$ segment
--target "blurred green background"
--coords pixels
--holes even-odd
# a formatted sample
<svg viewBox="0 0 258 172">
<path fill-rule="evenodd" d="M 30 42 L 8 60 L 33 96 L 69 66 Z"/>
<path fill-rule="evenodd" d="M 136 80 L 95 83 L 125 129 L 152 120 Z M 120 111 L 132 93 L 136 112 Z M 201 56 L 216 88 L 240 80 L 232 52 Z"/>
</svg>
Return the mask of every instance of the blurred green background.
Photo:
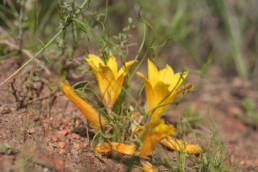
<svg viewBox="0 0 258 172">
<path fill-rule="evenodd" d="M 44 51 L 49 53 L 43 57 L 43 61 L 50 64 L 61 63 L 59 57 L 65 55 L 68 59 L 74 57 L 79 50 L 79 55 L 83 55 L 83 53 L 100 49 L 103 53 L 107 48 L 112 49 L 116 47 L 131 56 L 141 56 L 145 55 L 156 59 L 160 58 L 174 66 L 185 66 L 197 69 L 202 69 L 208 64 L 216 65 L 223 71 L 223 75 L 228 76 L 234 76 L 238 75 L 244 78 L 251 78 L 257 76 L 258 70 L 257 50 L 258 44 L 258 1 L 254 0 L 196 0 L 192 1 L 186 0 L 162 0 L 158 1 L 150 0 L 131 0 L 123 1 L 107 0 L 89 1 L 77 19 L 84 23 L 84 26 L 73 22 L 55 42 L 55 45 Z M 32 0 L 2 0 L 0 3 L 0 40 L 12 40 L 18 45 L 34 52 L 44 45 L 65 23 L 69 15 L 73 13 L 83 1 L 81 0 L 72 1 Z M 0 60 L 8 58 L 18 53 L 17 51 L 6 50 L 5 45 L 0 45 Z M 141 53 L 138 49 L 142 46 Z"/>
</svg>

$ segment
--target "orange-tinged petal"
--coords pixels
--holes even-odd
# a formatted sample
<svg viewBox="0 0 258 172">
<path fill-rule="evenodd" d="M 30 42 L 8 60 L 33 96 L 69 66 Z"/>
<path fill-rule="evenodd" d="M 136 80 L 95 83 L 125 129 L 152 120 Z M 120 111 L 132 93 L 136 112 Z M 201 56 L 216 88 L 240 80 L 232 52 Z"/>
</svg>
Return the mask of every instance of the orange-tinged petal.
<svg viewBox="0 0 258 172">
<path fill-rule="evenodd" d="M 105 124 L 105 120 L 100 116 L 99 115 L 97 111 L 89 104 L 77 95 L 73 90 L 68 81 L 65 81 L 61 84 L 62 88 L 62 89 L 65 94 L 73 103 L 86 117 L 90 122 L 93 125 L 97 127 L 100 127 L 102 124 L 103 128 Z M 101 120 L 101 125 L 100 122 L 100 118 Z"/>
<path fill-rule="evenodd" d="M 137 127 L 134 131 L 134 133 L 138 136 L 139 136 L 144 128 L 144 126 L 137 126 Z"/>
<path fill-rule="evenodd" d="M 115 142 L 110 142 L 111 146 L 112 144 L 112 149 L 115 151 L 124 155 L 129 155 L 129 156 L 134 154 L 136 149 L 136 145 L 132 145 L 126 144 Z"/>
<path fill-rule="evenodd" d="M 155 137 L 154 137 L 150 134 L 148 133 L 147 135 L 147 133 L 144 135 L 144 139 L 142 145 L 139 149 L 137 155 L 140 156 L 145 157 L 147 156 L 154 150 L 156 142 Z"/>
<path fill-rule="evenodd" d="M 201 153 L 201 151 L 198 145 L 191 144 L 187 144 L 186 148 L 185 152 L 186 150 L 186 153 L 198 154 L 197 155 Z"/>
<path fill-rule="evenodd" d="M 193 87 L 192 83 L 189 83 L 184 86 L 178 89 L 172 94 L 171 94 L 169 99 L 172 101 L 173 99 L 181 93 L 186 90 L 189 90 L 193 88 Z"/>
<path fill-rule="evenodd" d="M 98 144 L 96 145 L 95 149 L 98 153 L 103 154 L 108 154 L 112 152 L 112 147 L 109 143 L 105 142 L 104 143 Z"/>
<path fill-rule="evenodd" d="M 159 118 L 155 118 L 149 121 L 149 122 L 145 124 L 145 128 L 148 129 L 152 129 L 156 127 L 161 124 L 164 124 L 165 123 L 163 119 Z"/>
<path fill-rule="evenodd" d="M 158 169 L 153 166 L 152 164 L 147 161 L 143 161 L 145 162 L 142 162 L 143 167 L 142 167 L 144 172 L 158 172 Z"/>
<path fill-rule="evenodd" d="M 179 139 L 175 139 L 171 137 L 170 138 L 169 136 L 165 138 L 160 141 L 162 144 L 170 149 L 175 150 L 180 152 L 182 151 L 188 153 L 196 154 L 200 154 L 201 151 L 198 145 L 190 144 Z"/>
<path fill-rule="evenodd" d="M 113 151 L 117 152 L 121 154 L 130 156 L 134 154 L 136 149 L 136 145 L 132 145 L 126 144 L 115 142 L 110 142 L 109 140 L 109 143 L 105 142 L 101 144 L 97 144 L 95 148 L 96 151 L 101 154 L 108 154 L 112 152 Z"/>
</svg>

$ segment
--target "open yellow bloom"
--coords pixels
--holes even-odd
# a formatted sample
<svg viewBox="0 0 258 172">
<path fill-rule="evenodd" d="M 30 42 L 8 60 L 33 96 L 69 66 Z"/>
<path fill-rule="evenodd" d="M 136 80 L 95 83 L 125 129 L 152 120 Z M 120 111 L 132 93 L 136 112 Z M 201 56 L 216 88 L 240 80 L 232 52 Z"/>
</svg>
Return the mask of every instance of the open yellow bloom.
<svg viewBox="0 0 258 172">
<path fill-rule="evenodd" d="M 154 150 L 156 142 L 158 142 L 164 138 L 170 135 L 174 135 L 175 133 L 174 127 L 173 125 L 165 124 L 164 120 L 159 118 L 155 118 L 147 124 L 146 124 L 143 136 L 143 142 L 140 148 L 139 147 L 138 155 L 141 156 L 147 156 Z"/>
<path fill-rule="evenodd" d="M 169 105 L 166 103 L 172 102 L 172 101 L 175 97 L 186 89 L 188 89 L 192 88 L 192 84 L 187 84 L 186 87 L 179 89 L 178 88 L 188 75 L 188 72 L 180 73 L 174 73 L 173 69 L 168 65 L 163 69 L 159 71 L 155 65 L 149 60 L 148 61 L 148 78 L 145 78 L 143 74 L 137 71 L 137 75 L 143 80 L 145 86 L 145 90 L 148 108 L 148 110 L 152 117 L 156 117 L 166 110 L 167 109 Z M 159 106 L 161 107 L 156 107 Z"/>
<path fill-rule="evenodd" d="M 89 104 L 77 95 L 73 90 L 71 86 L 68 81 L 64 81 L 61 85 L 62 89 L 64 93 L 73 103 L 86 117 L 94 126 L 99 128 L 102 124 L 103 128 L 105 124 L 105 120 L 100 116 L 99 115 L 97 111 Z M 101 119 L 101 123 L 100 121 Z"/>
<path fill-rule="evenodd" d="M 109 58 L 106 64 L 97 56 L 93 54 L 89 54 L 87 59 L 86 60 L 91 67 L 95 74 L 98 81 L 98 84 L 100 91 L 101 96 L 104 98 L 104 103 L 107 107 L 112 108 L 112 107 L 119 95 L 120 94 L 124 79 L 127 73 L 127 69 L 129 69 L 136 61 L 137 60 L 133 60 L 128 62 L 118 71 L 118 65 L 116 59 L 112 54 L 110 51 Z"/>
<path fill-rule="evenodd" d="M 165 138 L 160 141 L 162 144 L 170 149 L 175 150 L 179 152 L 183 151 L 183 152 L 195 154 L 200 154 L 201 151 L 198 145 L 190 144 L 186 142 L 184 142 L 181 140 L 172 138 L 172 137 L 169 136 Z"/>
</svg>

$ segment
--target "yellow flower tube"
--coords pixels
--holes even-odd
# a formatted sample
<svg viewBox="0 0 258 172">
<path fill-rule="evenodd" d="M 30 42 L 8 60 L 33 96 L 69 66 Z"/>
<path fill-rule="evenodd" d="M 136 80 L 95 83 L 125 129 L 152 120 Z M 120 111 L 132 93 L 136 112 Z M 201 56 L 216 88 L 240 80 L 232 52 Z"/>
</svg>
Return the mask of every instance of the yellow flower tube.
<svg viewBox="0 0 258 172">
<path fill-rule="evenodd" d="M 90 122 L 90 123 L 96 127 L 105 126 L 105 121 L 92 106 L 85 101 L 76 94 L 73 90 L 71 86 L 68 81 L 64 81 L 61 85 L 62 89 L 64 93 L 73 103 L 86 117 Z M 100 121 L 101 118 L 101 123 Z"/>
<path fill-rule="evenodd" d="M 158 169 L 153 166 L 152 164 L 147 161 L 143 161 L 141 162 L 143 166 L 144 167 L 140 167 L 142 168 L 144 172 L 158 172 Z"/>
<path fill-rule="evenodd" d="M 105 142 L 104 143 L 100 143 L 95 146 L 95 149 L 98 153 L 103 154 L 110 154 L 112 151 L 112 147 L 109 143 Z"/>
<path fill-rule="evenodd" d="M 159 71 L 155 65 L 149 59 L 148 62 L 148 78 L 145 78 L 143 74 L 137 71 L 137 75 L 143 80 L 145 86 L 145 90 L 147 103 L 148 110 L 150 114 L 153 118 L 158 116 L 167 109 L 169 105 L 168 103 L 172 102 L 174 98 L 184 90 L 192 88 L 192 84 L 188 84 L 180 89 L 177 88 L 182 84 L 183 80 L 184 81 L 188 74 L 188 72 L 178 73 L 174 73 L 173 69 L 168 65 L 163 69 Z"/>
<path fill-rule="evenodd" d="M 127 62 L 118 72 L 118 65 L 116 59 L 112 54 L 110 51 L 109 58 L 106 64 L 97 56 L 93 54 L 89 54 L 87 59 L 86 57 L 86 62 L 90 65 L 96 76 L 98 83 L 98 88 L 99 86 L 100 93 L 104 100 L 103 99 L 104 104 L 109 108 L 113 108 L 112 107 L 119 95 L 124 81 L 124 79 L 127 74 L 127 69 L 129 69 L 133 64 L 137 62 L 138 61 L 134 60 Z"/>
<path fill-rule="evenodd" d="M 101 154 L 109 154 L 113 151 L 117 152 L 121 154 L 130 156 L 134 154 L 136 150 L 137 146 L 132 144 L 128 145 L 130 144 L 126 144 L 115 142 L 108 142 L 110 143 L 105 142 L 101 144 L 97 144 L 95 148 L 96 151 Z"/>
<path fill-rule="evenodd" d="M 160 141 L 160 143 L 161 143 L 168 148 L 172 150 L 175 150 L 179 152 L 183 151 L 183 152 L 195 154 L 200 154 L 201 152 L 201 151 L 198 145 L 190 144 L 186 142 L 183 142 L 183 140 L 177 139 L 175 139 L 173 138 L 169 136 L 165 138 Z"/>
</svg>

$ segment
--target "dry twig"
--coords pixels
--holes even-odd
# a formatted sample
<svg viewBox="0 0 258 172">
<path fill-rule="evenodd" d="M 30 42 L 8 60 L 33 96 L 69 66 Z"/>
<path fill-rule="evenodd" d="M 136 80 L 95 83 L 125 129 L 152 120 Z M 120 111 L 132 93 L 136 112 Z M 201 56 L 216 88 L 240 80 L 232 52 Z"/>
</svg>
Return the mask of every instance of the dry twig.
<svg viewBox="0 0 258 172">
<path fill-rule="evenodd" d="M 17 50 L 21 52 L 23 54 L 31 59 L 32 57 L 33 59 L 33 55 L 30 51 L 23 48 L 24 49 L 20 49 L 18 45 L 15 44 L 8 40 L 0 40 L 0 44 L 3 44 L 7 46 L 12 50 Z M 52 74 L 51 73 L 49 69 L 40 62 L 40 60 L 36 59 L 35 60 L 35 61 L 38 65 L 39 63 L 39 66 L 43 68 L 47 74 L 48 75 Z"/>
</svg>

